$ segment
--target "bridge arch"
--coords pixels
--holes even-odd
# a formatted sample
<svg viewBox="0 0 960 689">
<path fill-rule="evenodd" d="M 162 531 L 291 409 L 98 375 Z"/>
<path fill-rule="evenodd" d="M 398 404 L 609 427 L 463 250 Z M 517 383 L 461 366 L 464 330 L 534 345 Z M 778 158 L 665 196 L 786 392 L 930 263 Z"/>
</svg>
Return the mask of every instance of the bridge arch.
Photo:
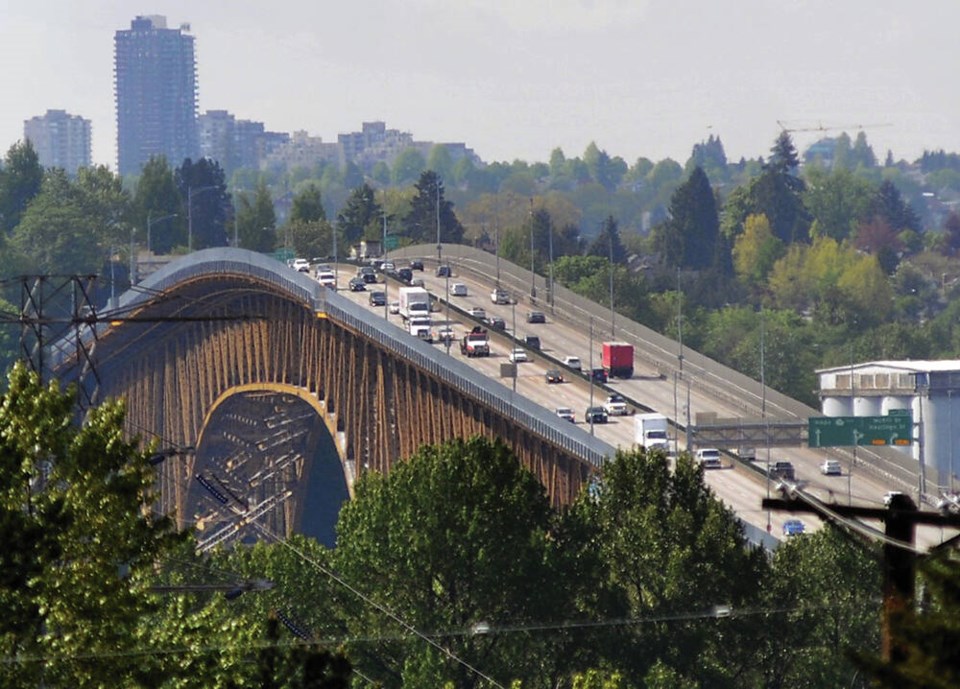
<svg viewBox="0 0 960 689">
<path fill-rule="evenodd" d="M 385 472 L 425 444 L 478 434 L 503 439 L 544 485 L 555 505 L 571 501 L 612 448 L 472 370 L 462 362 L 408 336 L 405 332 L 270 258 L 240 249 L 209 249 L 181 258 L 144 281 L 136 290 L 123 295 L 110 323 L 101 323 L 82 336 L 91 342 L 95 371 L 85 370 L 83 359 L 64 342 L 55 354 L 61 378 L 75 377 L 94 398 L 119 397 L 127 400 L 129 433 L 159 439 L 162 445 L 197 446 L 225 400 L 256 389 L 308 400 L 331 433 L 347 478 L 367 470 Z M 189 456 L 163 464 L 160 483 L 162 507 L 184 524 L 197 512 L 193 499 L 210 499 L 196 490 L 202 458 Z M 225 466 L 216 477 L 228 486 L 230 477 Z"/>
</svg>

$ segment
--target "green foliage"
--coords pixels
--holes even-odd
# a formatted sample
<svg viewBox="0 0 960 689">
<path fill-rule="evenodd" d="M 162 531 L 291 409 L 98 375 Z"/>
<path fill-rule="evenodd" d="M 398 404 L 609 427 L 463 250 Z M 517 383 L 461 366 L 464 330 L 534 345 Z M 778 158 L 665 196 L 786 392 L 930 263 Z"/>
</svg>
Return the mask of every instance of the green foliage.
<svg viewBox="0 0 960 689">
<path fill-rule="evenodd" d="M 432 243 L 438 240 L 443 243 L 461 243 L 464 235 L 464 229 L 453 210 L 453 203 L 445 199 L 443 182 L 435 173 L 429 170 L 422 173 L 415 187 L 416 191 L 408 213 L 403 219 L 404 233 L 409 239 L 415 242 Z"/>
<path fill-rule="evenodd" d="M 710 182 L 701 168 L 695 167 L 687 181 L 678 187 L 671 198 L 670 207 L 671 220 L 659 226 L 654 245 L 660 253 L 665 264 L 671 267 L 681 267 L 694 270 L 700 270 L 725 264 L 725 259 L 719 253 L 721 246 L 719 242 L 719 219 Z"/>
<path fill-rule="evenodd" d="M 182 214 L 182 202 L 173 173 L 164 156 L 150 158 L 143 168 L 137 184 L 133 202 L 134 212 L 134 224 L 139 228 L 138 235 L 146 244 L 149 232 L 149 248 L 156 253 L 163 254 L 169 253 L 174 246 L 185 246 L 187 242 L 186 231 L 186 219 Z"/>
<path fill-rule="evenodd" d="M 426 162 L 421 153 L 416 148 L 407 148 L 400 152 L 394 161 L 391 170 L 391 175 L 393 184 L 398 185 L 403 185 L 410 184 L 420 176 L 427 167 Z"/>
<path fill-rule="evenodd" d="M 237 198 L 239 206 L 236 212 L 237 231 L 240 247 L 254 251 L 263 252 L 273 251 L 277 243 L 276 222 L 276 216 L 273 202 L 268 187 L 261 181 L 257 186 L 252 199 L 245 193 L 240 193 Z"/>
<path fill-rule="evenodd" d="M 760 285 L 764 283 L 775 262 L 783 255 L 784 249 L 782 241 L 773 236 L 769 223 L 765 216 L 752 216 L 747 217 L 743 233 L 736 237 L 733 252 L 733 260 L 736 273 L 741 280 L 751 285 Z"/>
<path fill-rule="evenodd" d="M 195 162 L 188 158 L 174 172 L 175 182 L 183 203 L 181 215 L 188 223 L 188 245 L 192 240 L 192 249 L 227 246 L 226 211 L 230 204 L 230 197 L 226 190 L 225 174 L 219 163 L 207 158 L 201 158 Z"/>
<path fill-rule="evenodd" d="M 466 441 L 454 441 L 438 447 L 424 447 L 409 460 L 394 467 L 389 476 L 365 473 L 356 486 L 355 499 L 341 509 L 335 564 L 337 571 L 365 595 L 385 604 L 408 623 L 422 630 L 459 630 L 483 620 L 493 626 L 517 624 L 525 620 L 550 620 L 564 614 L 556 591 L 561 581 L 550 569 L 552 512 L 541 485 L 502 444 L 477 438 Z M 441 686 L 441 678 L 461 687 L 478 686 L 478 677 L 447 657 L 435 657 L 421 639 L 397 640 L 397 622 L 370 605 L 357 605 L 348 610 L 347 626 L 357 636 L 380 639 L 356 645 L 351 652 L 363 674 L 390 686 L 398 686 L 398 669 L 423 677 L 427 667 L 434 686 Z M 536 652 L 542 643 L 536 635 L 512 634 L 508 645 L 496 636 L 446 636 L 442 643 L 468 662 L 483 658 L 484 671 L 498 678 L 537 676 L 549 657 Z"/>
<path fill-rule="evenodd" d="M 873 651 L 875 644 L 862 644 L 856 662 L 873 680 L 875 686 L 885 689 L 950 689 L 960 686 L 960 572 L 960 563 L 945 550 L 922 562 L 920 572 L 925 587 L 926 599 L 921 609 L 906 608 L 897 611 L 891 620 L 891 644 L 897 652 L 891 659 L 880 659 Z"/>
<path fill-rule="evenodd" d="M 0 666 L 0 682 L 4 687 L 140 685 L 141 659 L 137 651 L 139 620 L 152 609 L 147 587 L 156 559 L 179 541 L 168 521 L 140 508 L 151 503 L 154 476 L 145 456 L 123 437 L 123 411 L 121 403 L 108 403 L 91 410 L 82 428 L 74 425 L 74 397 L 53 385 L 42 387 L 37 377 L 18 365 L 13 369 L 0 408 L 0 517 L 6 542 L 0 560 L 0 654 L 18 661 Z"/>
<path fill-rule="evenodd" d="M 881 577 L 877 551 L 850 541 L 850 537 L 831 527 L 790 540 L 779 547 L 773 558 L 771 574 L 763 581 L 763 598 L 769 612 L 765 621 L 769 634 L 759 639 L 763 662 L 765 686 L 785 686 L 842 687 L 854 686 L 857 669 L 849 660 L 851 649 L 877 649 L 879 641 Z"/>
<path fill-rule="evenodd" d="M 0 170 L 0 231 L 4 234 L 8 234 L 18 225 L 30 202 L 40 192 L 44 174 L 35 150 L 29 139 L 12 145 L 6 155 L 3 166 Z"/>
<path fill-rule="evenodd" d="M 818 236 L 828 236 L 840 241 L 852 235 L 858 223 L 870 217 L 870 206 L 874 193 L 872 186 L 866 181 L 843 168 L 835 169 L 831 174 L 815 168 L 808 172 L 806 190 L 803 195 L 804 203 L 816 224 Z"/>
<path fill-rule="evenodd" d="M 323 205 L 321 189 L 316 183 L 309 183 L 294 196 L 290 213 L 289 222 L 293 223 L 300 222 L 307 223 L 326 220 L 326 212 Z"/>
<path fill-rule="evenodd" d="M 627 254 L 620 236 L 619 226 L 613 216 L 608 216 L 601 225 L 599 233 L 587 251 L 587 256 L 601 256 L 615 264 L 626 264 Z"/>
<path fill-rule="evenodd" d="M 621 452 L 604 467 L 602 480 L 575 505 L 564 525 L 577 552 L 566 554 L 580 566 L 579 576 L 594 584 L 577 599 L 585 614 L 600 619 L 642 619 L 706 609 L 718 604 L 744 605 L 753 601 L 766 566 L 762 555 L 746 548 L 739 525 L 730 511 L 714 498 L 703 482 L 702 472 L 687 454 L 680 457 L 672 473 L 664 454 L 640 451 Z M 598 628 L 588 642 L 610 663 L 629 677 L 646 677 L 655 666 L 665 668 L 659 672 L 691 678 L 713 686 L 734 686 L 734 678 L 746 668 L 751 651 L 738 647 L 738 626 L 710 618 L 630 625 L 622 628 Z"/>
<path fill-rule="evenodd" d="M 337 228 L 339 235 L 348 245 L 357 243 L 363 238 L 382 237 L 382 207 L 376 202 L 374 189 L 365 183 L 353 190 L 345 206 L 337 215 Z"/>
</svg>

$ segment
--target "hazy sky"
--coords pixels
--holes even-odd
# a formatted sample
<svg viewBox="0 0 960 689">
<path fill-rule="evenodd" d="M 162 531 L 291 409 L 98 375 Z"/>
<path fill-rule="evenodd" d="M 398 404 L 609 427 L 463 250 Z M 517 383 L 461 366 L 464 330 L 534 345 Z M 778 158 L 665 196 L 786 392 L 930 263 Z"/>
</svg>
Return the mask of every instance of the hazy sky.
<svg viewBox="0 0 960 689">
<path fill-rule="evenodd" d="M 165 14 L 169 27 L 189 22 L 196 40 L 200 111 L 225 108 L 239 118 L 261 121 L 272 131 L 304 130 L 331 143 L 339 133 L 359 130 L 362 121 L 380 120 L 421 140 L 465 142 L 485 160 L 545 161 L 558 145 L 569 156 L 580 156 L 590 141 L 631 164 L 638 158 L 687 160 L 693 144 L 713 134 L 721 137 L 730 160 L 767 154 L 782 121 L 789 128 L 843 127 L 854 136 L 860 124 L 881 160 L 889 148 L 897 158 L 915 159 L 925 148 L 960 152 L 960 93 L 956 71 L 960 63 L 960 0 L 593 0 L 155 0 L 135 5 L 126 0 L 0 0 L 0 155 L 23 136 L 23 121 L 54 108 L 93 120 L 93 162 L 117 166 L 113 78 L 113 36 L 138 14 Z M 801 149 L 819 137 L 818 132 L 796 132 L 795 141 Z"/>
</svg>

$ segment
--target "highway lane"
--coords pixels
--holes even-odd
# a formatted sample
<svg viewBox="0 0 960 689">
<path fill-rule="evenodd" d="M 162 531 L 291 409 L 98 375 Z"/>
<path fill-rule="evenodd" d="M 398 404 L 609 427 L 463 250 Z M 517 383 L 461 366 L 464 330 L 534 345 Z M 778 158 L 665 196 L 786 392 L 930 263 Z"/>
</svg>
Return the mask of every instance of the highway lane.
<svg viewBox="0 0 960 689">
<path fill-rule="evenodd" d="M 580 357 L 585 369 L 600 365 L 600 343 L 610 335 L 594 328 L 591 344 L 590 323 L 567 322 L 539 304 L 531 305 L 526 295 L 518 295 L 520 304 L 494 305 L 490 298 L 492 279 L 479 280 L 468 274 L 456 274 L 449 279 L 435 277 L 431 270 L 415 273 L 415 277 L 423 280 L 426 288 L 441 301 L 440 311 L 434 314 L 435 330 L 450 324 L 458 338 L 478 323 L 463 312 L 472 307 L 482 307 L 488 316 L 503 317 L 507 328 L 503 334 L 488 328 L 491 339 L 491 357 L 470 359 L 460 356 L 457 341 L 450 348 L 451 355 L 463 358 L 474 368 L 512 388 L 512 380 L 500 377 L 500 365 L 507 362 L 512 342 L 507 337 L 516 332 L 518 336 L 537 335 L 542 341 L 542 353 L 560 359 L 569 355 Z M 681 379 L 668 378 L 640 363 L 632 380 L 612 380 L 608 387 L 686 426 L 700 413 L 712 412 L 721 417 L 743 416 L 741 407 L 711 395 L 691 375 Z M 786 459 L 795 465 L 799 482 L 826 502 L 881 505 L 884 493 L 892 487 L 887 482 L 856 467 L 851 475 L 845 462 L 843 477 L 824 477 L 817 469 L 828 453 L 804 448 L 775 448 L 769 451 L 769 461 Z M 783 521 L 797 515 L 764 511 L 759 501 L 776 490 L 758 468 L 765 466 L 768 452 L 758 447 L 760 466 L 752 468 L 742 462 L 726 461 L 727 468 L 704 472 L 707 485 L 742 519 L 777 536 L 781 535 Z M 576 375 L 559 385 L 546 384 L 544 372 L 557 364 L 530 350 L 530 362 L 517 364 L 516 392 L 552 410 L 562 406 L 572 408 L 582 428 L 584 411 L 591 403 L 591 388 L 595 404 L 604 402 L 607 392 Z M 633 417 L 612 417 L 609 424 L 596 424 L 592 432 L 615 447 L 626 448 L 633 446 Z M 953 534 L 925 528 L 918 539 L 929 546 Z M 547 324 L 528 324 L 525 319 L 530 309 L 547 312 Z M 457 283 L 466 284 L 468 295 L 446 299 L 448 286 Z M 369 292 L 341 292 L 369 309 Z M 344 287 L 356 272 L 356 267 L 342 265 L 339 280 Z M 811 515 L 799 515 L 810 531 L 820 527 L 820 521 Z M 389 300 L 396 300 L 400 284 L 391 280 L 386 285 Z M 392 315 L 389 320 L 402 328 L 400 316 Z M 677 446 L 685 448 L 685 438 L 681 433 Z M 383 316 L 383 306 L 371 309 Z"/>
</svg>

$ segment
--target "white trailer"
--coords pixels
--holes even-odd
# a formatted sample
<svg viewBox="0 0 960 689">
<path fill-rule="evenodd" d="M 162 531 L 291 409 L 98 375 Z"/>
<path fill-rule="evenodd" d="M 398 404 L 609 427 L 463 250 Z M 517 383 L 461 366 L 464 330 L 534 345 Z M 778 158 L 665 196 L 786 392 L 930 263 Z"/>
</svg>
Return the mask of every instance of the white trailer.
<svg viewBox="0 0 960 689">
<path fill-rule="evenodd" d="M 670 441 L 668 436 L 669 426 L 668 420 L 664 415 L 655 413 L 645 413 L 635 415 L 635 442 L 646 449 L 662 449 L 670 452 Z"/>
<path fill-rule="evenodd" d="M 404 321 L 417 317 L 430 317 L 430 296 L 428 291 L 422 287 L 401 287 L 399 290 L 399 313 Z"/>
</svg>

